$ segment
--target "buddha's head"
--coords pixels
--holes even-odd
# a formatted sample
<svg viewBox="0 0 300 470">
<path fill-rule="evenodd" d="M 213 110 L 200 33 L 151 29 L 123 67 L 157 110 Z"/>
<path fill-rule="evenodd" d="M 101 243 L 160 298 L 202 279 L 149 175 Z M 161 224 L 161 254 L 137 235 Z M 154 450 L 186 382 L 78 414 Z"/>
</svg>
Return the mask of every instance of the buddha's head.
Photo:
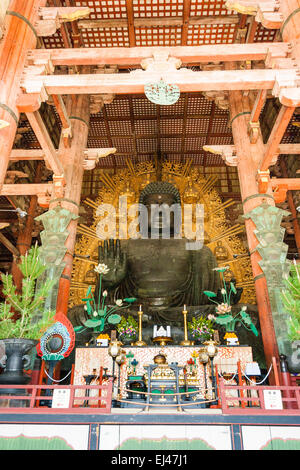
<svg viewBox="0 0 300 470">
<path fill-rule="evenodd" d="M 148 184 L 141 192 L 139 200 L 139 203 L 146 207 L 148 215 L 148 233 L 150 232 L 157 235 L 163 235 L 169 233 L 171 236 L 180 231 L 181 225 L 181 201 L 179 192 L 175 186 L 168 182 L 155 181 Z"/>
</svg>

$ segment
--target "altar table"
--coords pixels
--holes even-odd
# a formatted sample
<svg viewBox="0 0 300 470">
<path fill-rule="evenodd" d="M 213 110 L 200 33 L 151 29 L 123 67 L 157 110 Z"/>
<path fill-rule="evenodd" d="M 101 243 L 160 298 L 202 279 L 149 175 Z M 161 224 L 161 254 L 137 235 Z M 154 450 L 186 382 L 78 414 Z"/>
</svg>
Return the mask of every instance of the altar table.
<svg viewBox="0 0 300 470">
<path fill-rule="evenodd" d="M 166 356 L 168 363 L 178 363 L 179 366 L 186 366 L 188 373 L 188 385 L 200 388 L 199 397 L 205 398 L 205 381 L 204 368 L 197 356 L 196 361 L 196 367 L 189 366 L 187 363 L 193 356 L 194 352 L 198 353 L 201 345 L 198 346 L 165 346 L 167 347 L 156 346 L 137 347 L 125 346 L 121 347 L 127 356 L 130 351 L 134 356 L 130 358 L 127 357 L 125 362 L 120 368 L 120 381 L 121 397 L 126 400 L 127 394 L 125 390 L 128 377 L 128 371 L 129 361 L 135 359 L 138 363 L 136 367 L 134 375 L 142 377 L 145 373 L 144 365 L 145 366 L 155 363 L 153 359 L 159 352 L 163 352 Z M 90 374 L 95 370 L 98 376 L 100 372 L 100 367 L 107 368 L 107 373 L 111 375 L 113 368 L 113 361 L 111 357 L 108 353 L 108 347 L 78 347 L 76 351 L 74 377 L 74 384 L 78 385 L 85 384 L 84 376 Z M 252 348 L 247 346 L 217 346 L 218 352 L 214 359 L 214 366 L 217 365 L 219 372 L 232 374 L 237 371 L 237 363 L 240 359 L 241 365 L 241 369 L 244 370 L 247 363 L 253 362 L 252 352 Z M 211 395 L 210 366 L 208 362 L 206 375 L 207 381 L 208 395 Z M 116 364 L 115 369 L 115 375 L 118 376 L 118 367 Z M 181 375 L 181 385 L 183 385 L 183 375 Z M 95 394 L 91 392 L 91 397 Z"/>
</svg>

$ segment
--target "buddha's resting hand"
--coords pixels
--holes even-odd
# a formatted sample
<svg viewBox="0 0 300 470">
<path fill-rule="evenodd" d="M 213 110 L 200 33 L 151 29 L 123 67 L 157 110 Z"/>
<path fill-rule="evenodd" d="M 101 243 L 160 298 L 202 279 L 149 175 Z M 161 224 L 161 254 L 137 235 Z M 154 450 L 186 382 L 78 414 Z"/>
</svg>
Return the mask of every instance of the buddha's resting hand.
<svg viewBox="0 0 300 470">
<path fill-rule="evenodd" d="M 119 239 L 115 240 L 104 241 L 103 246 L 99 246 L 98 255 L 99 259 L 99 263 L 104 264 L 108 267 L 109 271 L 108 273 L 103 275 L 102 283 L 107 287 L 111 288 L 119 285 L 121 281 L 125 278 L 127 271 L 127 255 L 121 250 L 120 241 Z"/>
</svg>

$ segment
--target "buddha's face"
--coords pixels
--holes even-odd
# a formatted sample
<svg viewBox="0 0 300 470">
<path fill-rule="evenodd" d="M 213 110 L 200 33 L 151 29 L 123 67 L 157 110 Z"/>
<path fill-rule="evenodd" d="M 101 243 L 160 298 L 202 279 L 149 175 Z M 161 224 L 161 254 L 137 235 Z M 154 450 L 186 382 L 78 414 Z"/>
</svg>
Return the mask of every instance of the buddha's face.
<svg viewBox="0 0 300 470">
<path fill-rule="evenodd" d="M 176 203 L 175 198 L 170 194 L 156 193 L 148 195 L 145 199 L 144 203 L 147 209 L 148 217 L 148 232 L 157 235 L 167 235 L 168 233 L 173 236 L 174 232 L 174 210 L 170 210 L 171 206 Z"/>
</svg>

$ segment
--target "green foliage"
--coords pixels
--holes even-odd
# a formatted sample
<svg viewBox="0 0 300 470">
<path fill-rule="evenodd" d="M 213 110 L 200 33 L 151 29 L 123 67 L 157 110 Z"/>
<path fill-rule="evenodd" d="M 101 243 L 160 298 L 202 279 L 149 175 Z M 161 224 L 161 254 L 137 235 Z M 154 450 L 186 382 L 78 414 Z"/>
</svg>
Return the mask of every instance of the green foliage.
<svg viewBox="0 0 300 470">
<path fill-rule="evenodd" d="M 86 327 L 91 328 L 96 328 L 96 327 L 101 325 L 102 324 L 102 320 L 100 319 L 101 320 L 93 319 L 90 319 L 86 320 L 84 324 L 85 324 Z"/>
<path fill-rule="evenodd" d="M 251 330 L 254 334 L 256 336 L 258 336 L 258 332 L 256 328 L 251 319 L 250 315 L 245 311 L 241 310 L 240 313 L 242 319 L 244 323 L 244 325 L 248 325 Z"/>
<path fill-rule="evenodd" d="M 229 267 L 222 267 L 220 268 L 215 268 L 215 270 L 221 273 L 223 285 L 221 292 L 223 299 L 223 304 L 212 299 L 218 295 L 210 291 L 203 291 L 205 295 L 209 296 L 210 301 L 217 305 L 216 310 L 217 315 L 214 319 L 215 323 L 224 326 L 227 332 L 234 332 L 236 323 L 239 322 L 243 325 L 246 330 L 252 331 L 258 337 L 258 332 L 256 328 L 251 319 L 250 315 L 245 311 L 247 307 L 242 307 L 240 311 L 235 315 L 232 314 L 231 299 L 231 293 L 236 294 L 237 291 L 233 282 L 229 282 L 229 287 L 225 281 L 224 273 Z"/>
<path fill-rule="evenodd" d="M 5 303 L 0 304 L 0 339 L 9 338 L 18 338 L 39 339 L 46 330 L 53 322 L 54 313 L 50 311 L 44 311 L 43 308 L 44 301 L 54 285 L 55 280 L 46 280 L 39 289 L 35 292 L 36 281 L 44 272 L 47 267 L 43 263 L 39 257 L 39 247 L 35 244 L 25 256 L 21 256 L 21 262 L 19 267 L 24 277 L 22 283 L 22 289 L 21 293 L 17 293 L 11 274 L 1 275 L 3 286 L 3 292 L 6 298 Z M 41 311 L 42 317 L 35 322 L 31 321 L 39 309 L 43 310 Z M 13 319 L 14 313 L 10 310 L 13 308 L 15 313 L 19 314 L 20 318 L 15 321 Z"/>
<path fill-rule="evenodd" d="M 282 291 L 281 295 L 283 303 L 287 312 L 289 315 L 289 338 L 292 342 L 300 339 L 300 270 L 299 266 L 295 262 L 291 269 L 289 277 L 285 281 L 286 289 Z"/>
<path fill-rule="evenodd" d="M 234 317 L 230 314 L 222 314 L 224 315 L 220 315 L 215 319 L 216 323 L 221 324 L 219 325 L 224 325 L 226 326 L 230 324 L 228 331 L 233 331 L 234 329 L 234 325 L 232 328 L 231 324 L 233 323 Z"/>
<path fill-rule="evenodd" d="M 203 291 L 204 294 L 210 298 L 215 297 L 217 297 L 217 294 L 211 291 Z"/>
<path fill-rule="evenodd" d="M 124 298 L 124 302 L 130 303 L 134 303 L 137 299 L 133 297 L 129 298 Z"/>
<path fill-rule="evenodd" d="M 117 324 L 121 321 L 121 316 L 117 314 L 113 314 L 109 316 L 107 320 L 109 321 L 107 322 L 114 325 Z"/>
<path fill-rule="evenodd" d="M 120 323 L 118 326 L 118 331 L 121 329 L 125 329 L 129 327 L 132 327 L 132 329 L 137 331 L 138 329 L 138 324 L 134 317 L 130 315 L 129 314 L 127 318 L 123 316 L 122 315 Z"/>
<path fill-rule="evenodd" d="M 195 339 L 203 340 L 208 340 L 212 338 L 214 330 L 213 329 L 213 322 L 209 319 L 202 316 L 198 317 L 193 317 L 191 322 L 188 322 L 188 328 L 190 332 L 192 337 Z"/>
<path fill-rule="evenodd" d="M 138 331 L 138 324 L 136 320 L 130 315 L 126 318 L 122 315 L 121 320 L 117 328 L 118 334 L 119 332 L 119 337 L 125 336 L 126 337 L 134 337 L 137 335 Z"/>
<path fill-rule="evenodd" d="M 236 294 L 237 292 L 235 286 L 231 281 L 230 283 L 230 287 L 233 293 Z"/>
<path fill-rule="evenodd" d="M 100 291 L 97 303 L 92 291 L 91 285 L 90 287 L 89 285 L 85 298 L 81 299 L 85 302 L 85 309 L 89 318 L 84 322 L 84 326 L 75 327 L 74 332 L 80 332 L 88 328 L 92 328 L 94 332 L 103 332 L 107 325 L 107 324 L 116 325 L 121 321 L 121 316 L 116 313 L 116 312 L 126 308 L 132 303 L 136 301 L 136 298 L 117 299 L 115 307 L 106 305 L 107 295 L 107 291 L 102 291 L 101 287 L 103 274 L 100 273 Z M 102 265 L 106 268 L 108 266 Z"/>
<path fill-rule="evenodd" d="M 220 314 L 215 318 L 215 322 L 220 325 L 225 326 L 226 332 L 234 332 L 236 323 L 239 322 L 243 325 L 246 330 L 252 331 L 255 336 L 258 336 L 258 332 L 249 314 L 245 310 L 245 306 L 235 315 L 228 313 L 224 314 Z"/>
</svg>

